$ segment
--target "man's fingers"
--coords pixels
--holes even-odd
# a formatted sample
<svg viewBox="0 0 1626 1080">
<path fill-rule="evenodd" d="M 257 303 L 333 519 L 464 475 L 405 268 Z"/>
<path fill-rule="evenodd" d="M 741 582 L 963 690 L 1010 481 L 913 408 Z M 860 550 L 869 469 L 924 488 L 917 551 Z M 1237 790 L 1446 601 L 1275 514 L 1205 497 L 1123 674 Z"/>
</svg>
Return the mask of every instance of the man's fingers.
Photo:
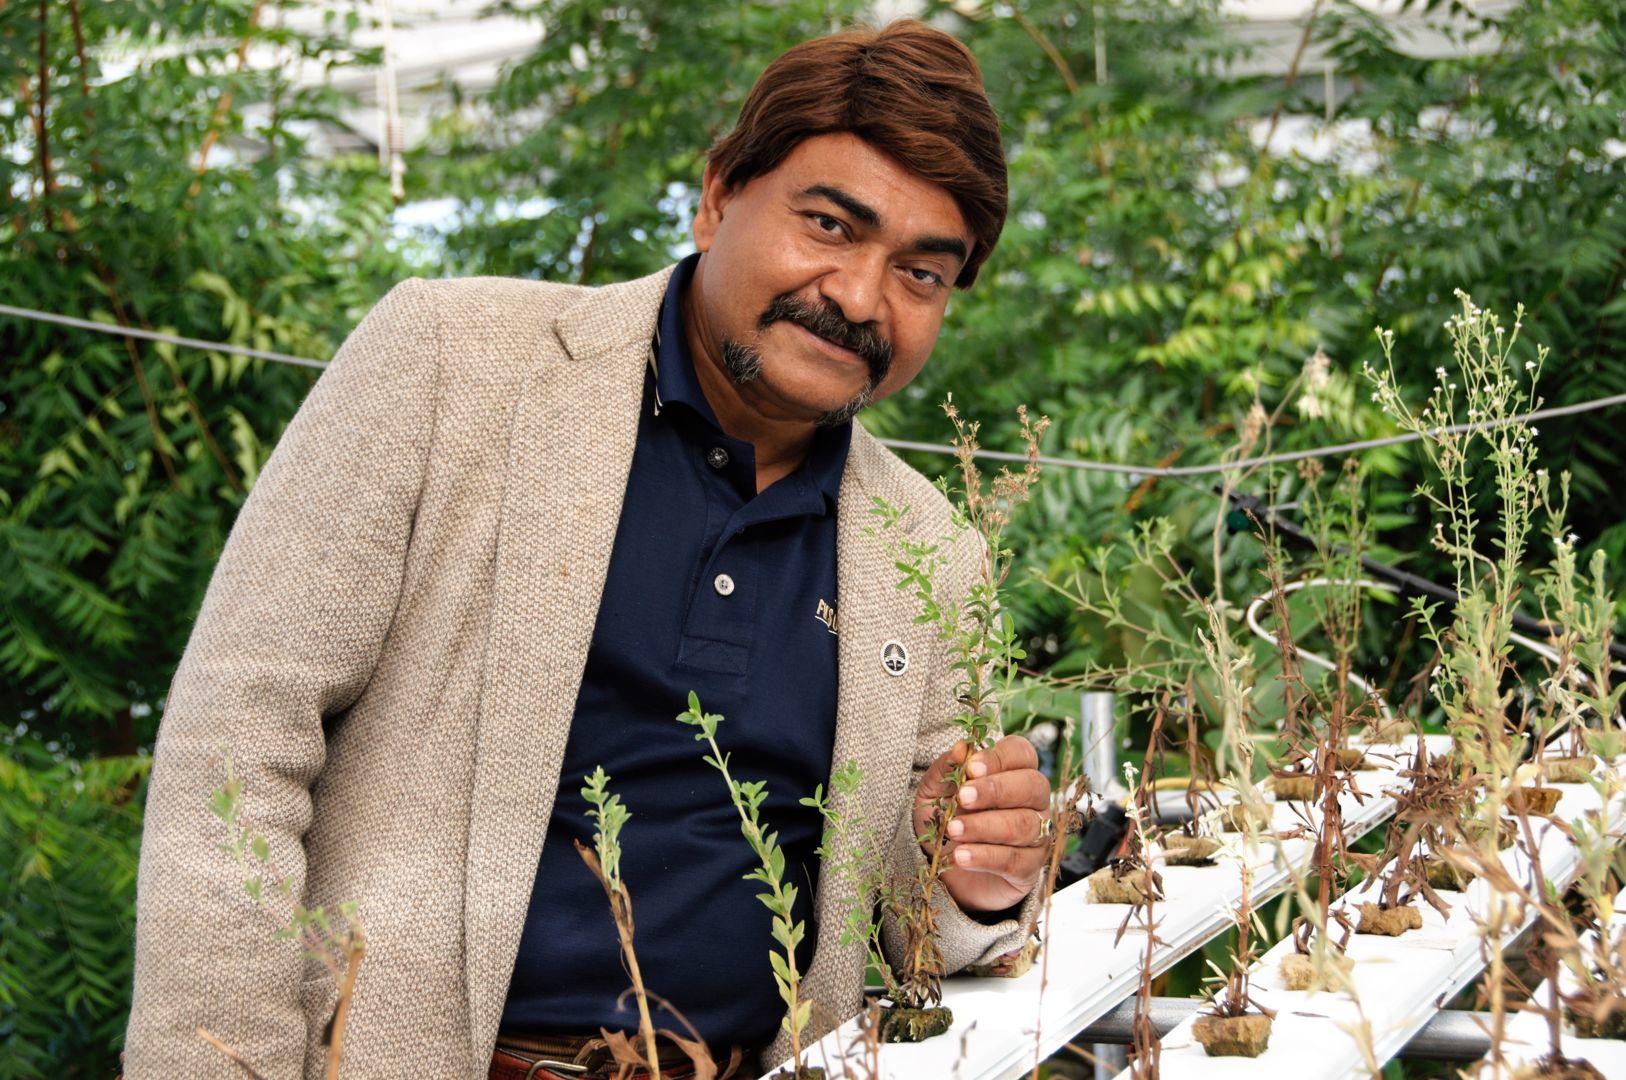
<svg viewBox="0 0 1626 1080">
<path fill-rule="evenodd" d="M 1021 847 L 1034 847 L 1044 844 L 1047 838 L 1043 830 L 1045 818 L 1039 811 L 1023 808 L 985 811 L 978 813 L 964 812 L 957 815 L 948 827 L 948 838 L 965 843 L 999 844 Z"/>
<path fill-rule="evenodd" d="M 1038 765 L 1037 752 L 1025 737 L 1017 735 L 1003 738 L 996 744 L 973 755 L 967 767 L 967 775 L 973 779 L 990 774 L 1013 770 L 1036 769 Z"/>
<path fill-rule="evenodd" d="M 956 868 L 997 875 L 1018 888 L 1026 889 L 1036 880 L 1045 862 L 1046 853 L 1043 847 L 1015 847 L 993 844 L 966 843 L 954 846 L 951 857 Z"/>
<path fill-rule="evenodd" d="M 993 773 L 965 784 L 959 792 L 959 805 L 963 810 L 979 810 L 1026 808 L 1043 811 L 1050 807 L 1050 788 L 1048 780 L 1036 769 L 1023 769 L 1014 771 Z"/>
<path fill-rule="evenodd" d="M 952 767 L 959 764 L 965 760 L 968 744 L 961 740 L 934 761 L 923 775 L 917 790 L 917 800 L 929 800 L 951 794 L 952 789 L 947 780 L 947 776 Z"/>
</svg>

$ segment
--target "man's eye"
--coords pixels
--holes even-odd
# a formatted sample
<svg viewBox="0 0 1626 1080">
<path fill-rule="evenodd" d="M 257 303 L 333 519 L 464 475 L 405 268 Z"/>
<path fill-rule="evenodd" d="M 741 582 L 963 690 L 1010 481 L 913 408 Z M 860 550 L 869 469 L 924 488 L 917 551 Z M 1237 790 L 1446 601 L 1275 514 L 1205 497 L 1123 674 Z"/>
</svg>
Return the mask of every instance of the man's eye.
<svg viewBox="0 0 1626 1080">
<path fill-rule="evenodd" d="M 924 273 L 928 276 L 921 278 L 917 277 L 913 279 L 919 284 L 937 286 L 943 284 L 943 280 L 940 275 L 922 268 L 907 268 L 911 274 Z"/>
<path fill-rule="evenodd" d="M 818 213 L 814 213 L 809 216 L 816 222 L 821 231 L 831 232 L 824 227 L 824 223 L 828 222 L 835 226 L 836 231 L 841 231 L 841 224 L 839 220 L 829 215 Z"/>
</svg>

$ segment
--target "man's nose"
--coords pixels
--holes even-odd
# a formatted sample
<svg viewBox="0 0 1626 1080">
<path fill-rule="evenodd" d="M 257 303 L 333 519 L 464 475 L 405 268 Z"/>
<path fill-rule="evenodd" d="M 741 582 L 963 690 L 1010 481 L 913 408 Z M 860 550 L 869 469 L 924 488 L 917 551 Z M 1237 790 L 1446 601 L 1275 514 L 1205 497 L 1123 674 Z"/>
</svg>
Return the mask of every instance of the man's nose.
<svg viewBox="0 0 1626 1080">
<path fill-rule="evenodd" d="M 855 256 L 823 277 L 820 282 L 820 294 L 850 326 L 873 325 L 878 318 L 884 292 L 885 253 L 877 253 L 876 257 Z"/>
</svg>

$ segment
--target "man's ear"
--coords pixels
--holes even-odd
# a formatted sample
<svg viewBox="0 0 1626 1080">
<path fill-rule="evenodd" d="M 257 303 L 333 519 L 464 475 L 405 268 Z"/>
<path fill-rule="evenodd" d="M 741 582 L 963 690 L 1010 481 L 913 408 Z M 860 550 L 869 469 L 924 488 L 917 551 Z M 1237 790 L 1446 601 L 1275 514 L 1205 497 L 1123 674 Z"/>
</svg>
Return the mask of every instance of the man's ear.
<svg viewBox="0 0 1626 1080">
<path fill-rule="evenodd" d="M 703 171 L 701 199 L 697 208 L 692 229 L 696 247 L 700 251 L 708 250 L 720 225 L 727 205 L 737 192 L 726 187 L 714 165 L 708 161 Z"/>
</svg>

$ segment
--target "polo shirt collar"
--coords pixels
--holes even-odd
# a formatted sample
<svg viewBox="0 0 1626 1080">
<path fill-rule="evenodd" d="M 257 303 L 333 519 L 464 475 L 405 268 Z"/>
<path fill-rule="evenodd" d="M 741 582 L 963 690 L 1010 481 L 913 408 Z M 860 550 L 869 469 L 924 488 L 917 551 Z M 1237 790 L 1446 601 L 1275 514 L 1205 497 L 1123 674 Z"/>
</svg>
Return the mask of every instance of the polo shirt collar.
<svg viewBox="0 0 1626 1080">
<path fill-rule="evenodd" d="M 702 254 L 695 251 L 679 261 L 670 276 L 657 321 L 651 361 L 656 381 L 654 411 L 658 417 L 662 409 L 675 404 L 687 407 L 719 434 L 723 432 L 694 372 L 692 357 L 683 330 L 681 297 Z M 836 505 L 852 436 L 851 420 L 832 427 L 817 427 L 807 458 L 798 469 L 826 498 L 829 509 Z"/>
</svg>

